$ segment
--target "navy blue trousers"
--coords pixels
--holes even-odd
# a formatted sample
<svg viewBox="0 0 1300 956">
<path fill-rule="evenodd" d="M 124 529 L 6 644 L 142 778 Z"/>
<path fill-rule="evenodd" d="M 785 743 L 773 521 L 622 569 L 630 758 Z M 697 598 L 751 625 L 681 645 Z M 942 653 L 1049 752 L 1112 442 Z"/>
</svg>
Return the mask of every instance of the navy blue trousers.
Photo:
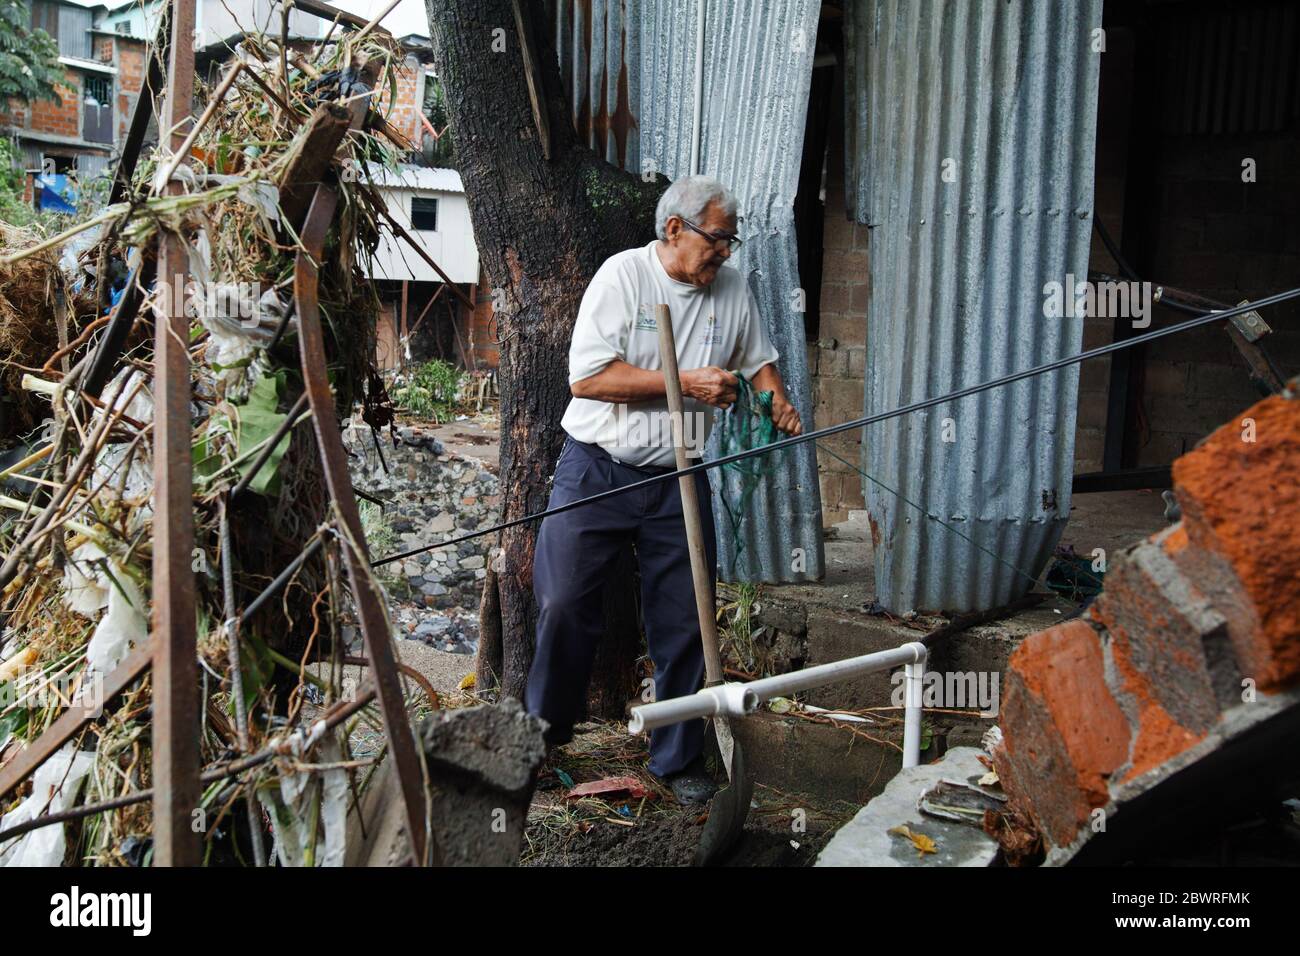
<svg viewBox="0 0 1300 956">
<path fill-rule="evenodd" d="M 525 692 L 526 709 L 550 723 L 549 743 L 570 741 L 574 724 L 583 714 L 593 660 L 603 629 L 601 593 L 620 548 L 633 541 L 641 577 L 643 624 L 654 669 L 655 699 L 660 700 L 696 693 L 703 684 L 704 664 L 678 479 L 672 479 L 543 519 L 535 552 L 533 587 L 539 610 L 534 659 Z M 667 469 L 638 469 L 616 462 L 603 449 L 568 438 L 557 463 L 549 506 L 554 507 L 616 487 L 628 485 Z M 660 777 L 683 770 L 703 749 L 704 721 L 694 720 L 651 731 L 649 770 Z M 716 547 L 708 479 L 702 471 L 696 477 L 711 582 L 716 579 Z"/>
</svg>

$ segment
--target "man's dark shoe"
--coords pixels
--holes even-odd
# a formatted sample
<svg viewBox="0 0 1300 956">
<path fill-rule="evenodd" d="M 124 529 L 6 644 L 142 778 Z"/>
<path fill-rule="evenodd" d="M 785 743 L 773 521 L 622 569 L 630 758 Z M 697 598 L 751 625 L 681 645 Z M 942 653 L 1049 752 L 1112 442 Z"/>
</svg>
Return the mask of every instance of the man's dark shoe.
<svg viewBox="0 0 1300 956">
<path fill-rule="evenodd" d="M 706 769 L 702 758 L 698 758 L 684 769 L 665 778 L 678 802 L 687 805 L 701 804 L 710 800 L 718 788 Z"/>
</svg>

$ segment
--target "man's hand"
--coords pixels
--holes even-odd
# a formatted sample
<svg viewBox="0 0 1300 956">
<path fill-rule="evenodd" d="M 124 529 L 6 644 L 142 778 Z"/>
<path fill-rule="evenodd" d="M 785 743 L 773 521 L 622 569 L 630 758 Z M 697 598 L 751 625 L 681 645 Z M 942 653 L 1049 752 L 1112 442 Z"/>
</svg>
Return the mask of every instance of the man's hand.
<svg viewBox="0 0 1300 956">
<path fill-rule="evenodd" d="M 776 364 L 767 364 L 755 375 L 752 382 L 754 389 L 761 391 L 769 391 L 773 392 L 772 409 L 772 418 L 777 429 L 790 436 L 802 434 L 802 423 L 798 412 L 789 401 Z"/>
<path fill-rule="evenodd" d="M 737 400 L 738 381 L 735 376 L 720 368 L 712 366 L 680 372 L 683 391 L 685 395 L 715 407 L 726 409 Z"/>
<path fill-rule="evenodd" d="M 772 410 L 772 418 L 775 427 L 789 436 L 796 436 L 802 433 L 802 423 L 798 412 L 783 394 L 778 393 L 773 395 Z"/>
</svg>

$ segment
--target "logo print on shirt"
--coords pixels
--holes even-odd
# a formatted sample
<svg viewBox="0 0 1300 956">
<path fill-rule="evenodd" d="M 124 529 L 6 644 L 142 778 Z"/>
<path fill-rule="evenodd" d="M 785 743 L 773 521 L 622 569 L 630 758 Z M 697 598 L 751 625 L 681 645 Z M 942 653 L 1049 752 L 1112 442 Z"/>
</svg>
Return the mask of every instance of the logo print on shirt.
<svg viewBox="0 0 1300 956">
<path fill-rule="evenodd" d="M 721 344 L 722 340 L 722 333 L 716 321 L 716 315 L 710 314 L 706 321 L 706 330 L 704 344 L 709 345 Z"/>
<path fill-rule="evenodd" d="M 654 315 L 649 305 L 643 304 L 638 306 L 636 320 L 635 318 L 634 328 L 640 330 L 657 331 L 657 324 Z"/>
</svg>

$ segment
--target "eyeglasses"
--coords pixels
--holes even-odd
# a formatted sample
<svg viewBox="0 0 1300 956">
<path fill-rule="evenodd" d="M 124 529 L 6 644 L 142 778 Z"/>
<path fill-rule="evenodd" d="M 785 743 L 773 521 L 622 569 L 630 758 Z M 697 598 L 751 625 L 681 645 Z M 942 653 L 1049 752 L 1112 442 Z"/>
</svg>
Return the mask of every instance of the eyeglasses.
<svg viewBox="0 0 1300 956">
<path fill-rule="evenodd" d="M 737 236 L 729 233 L 711 233 L 704 230 L 684 217 L 679 217 L 684 225 L 713 243 L 725 243 L 729 251 L 734 251 L 742 244 L 742 240 Z"/>
</svg>

